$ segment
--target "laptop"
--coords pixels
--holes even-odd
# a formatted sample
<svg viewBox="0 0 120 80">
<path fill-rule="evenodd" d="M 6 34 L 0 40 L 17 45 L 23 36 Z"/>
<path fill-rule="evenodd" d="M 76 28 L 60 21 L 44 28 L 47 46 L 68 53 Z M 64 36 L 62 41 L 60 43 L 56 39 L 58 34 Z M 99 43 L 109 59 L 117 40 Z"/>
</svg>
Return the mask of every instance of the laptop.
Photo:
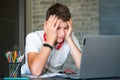
<svg viewBox="0 0 120 80">
<path fill-rule="evenodd" d="M 82 50 L 82 56 L 80 70 L 78 76 L 74 77 L 76 76 L 70 76 L 69 74 L 69 78 L 75 79 L 82 79 L 99 78 L 111 78 L 120 77 L 120 36 L 108 35 L 86 35 L 86 37 L 85 35 L 83 39 Z M 68 78 L 68 77 L 63 76 L 66 78 Z"/>
</svg>

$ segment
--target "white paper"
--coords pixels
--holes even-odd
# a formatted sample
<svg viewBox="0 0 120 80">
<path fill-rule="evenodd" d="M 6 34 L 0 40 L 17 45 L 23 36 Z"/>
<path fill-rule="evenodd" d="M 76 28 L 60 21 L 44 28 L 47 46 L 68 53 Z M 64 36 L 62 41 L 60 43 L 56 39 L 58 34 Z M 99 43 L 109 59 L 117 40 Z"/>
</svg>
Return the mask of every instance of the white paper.
<svg viewBox="0 0 120 80">
<path fill-rule="evenodd" d="M 64 75 L 66 74 L 56 73 L 47 73 L 45 74 L 44 74 L 40 76 L 34 76 L 30 74 L 29 74 L 22 75 L 30 78 L 45 78 L 57 76 Z"/>
</svg>

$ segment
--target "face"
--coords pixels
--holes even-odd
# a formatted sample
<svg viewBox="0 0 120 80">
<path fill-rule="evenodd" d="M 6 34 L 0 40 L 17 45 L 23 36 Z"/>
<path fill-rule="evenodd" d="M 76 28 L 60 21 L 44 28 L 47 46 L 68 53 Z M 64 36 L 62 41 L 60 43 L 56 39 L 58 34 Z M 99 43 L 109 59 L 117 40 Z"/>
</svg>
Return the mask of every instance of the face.
<svg viewBox="0 0 120 80">
<path fill-rule="evenodd" d="M 62 40 L 64 40 L 67 33 L 69 27 L 67 22 L 62 21 L 64 20 L 58 19 L 57 22 L 61 22 L 60 23 L 57 29 L 57 42 L 59 43 L 64 41 Z"/>
</svg>

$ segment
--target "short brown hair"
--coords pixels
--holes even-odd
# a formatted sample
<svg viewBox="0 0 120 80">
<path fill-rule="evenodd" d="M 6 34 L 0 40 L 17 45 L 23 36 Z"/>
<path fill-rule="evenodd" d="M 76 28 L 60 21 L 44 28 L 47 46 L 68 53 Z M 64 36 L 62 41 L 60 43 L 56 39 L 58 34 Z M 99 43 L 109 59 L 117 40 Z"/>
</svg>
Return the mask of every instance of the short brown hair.
<svg viewBox="0 0 120 80">
<path fill-rule="evenodd" d="M 47 21 L 50 16 L 51 15 L 55 15 L 59 18 L 57 19 L 62 19 L 64 21 L 69 21 L 69 20 L 71 17 L 71 15 L 68 7 L 59 3 L 57 3 L 53 5 L 49 8 L 48 9 L 46 15 L 46 19 Z"/>
</svg>

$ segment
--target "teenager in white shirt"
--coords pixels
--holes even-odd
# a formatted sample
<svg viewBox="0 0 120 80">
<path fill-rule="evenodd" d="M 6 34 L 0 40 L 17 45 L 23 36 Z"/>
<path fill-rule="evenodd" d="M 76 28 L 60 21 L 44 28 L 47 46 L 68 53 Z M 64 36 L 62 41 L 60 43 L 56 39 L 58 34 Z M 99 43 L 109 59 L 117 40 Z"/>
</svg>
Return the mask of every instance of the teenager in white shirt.
<svg viewBox="0 0 120 80">
<path fill-rule="evenodd" d="M 44 30 L 36 31 L 31 33 L 27 35 L 26 40 L 25 53 L 26 57 L 26 61 L 21 70 L 23 75 L 23 73 L 31 73 L 37 76 L 43 74 L 41 73 L 50 72 L 57 72 L 61 71 L 62 68 L 67 58 L 69 53 L 72 55 L 73 59 L 75 62 L 77 68 L 79 69 L 80 67 L 81 51 L 80 46 L 78 41 L 74 35 L 72 31 L 73 26 L 72 25 L 72 21 L 70 12 L 68 8 L 64 5 L 57 3 L 53 5 L 47 10 L 46 16 L 46 20 L 44 23 Z"/>
</svg>

